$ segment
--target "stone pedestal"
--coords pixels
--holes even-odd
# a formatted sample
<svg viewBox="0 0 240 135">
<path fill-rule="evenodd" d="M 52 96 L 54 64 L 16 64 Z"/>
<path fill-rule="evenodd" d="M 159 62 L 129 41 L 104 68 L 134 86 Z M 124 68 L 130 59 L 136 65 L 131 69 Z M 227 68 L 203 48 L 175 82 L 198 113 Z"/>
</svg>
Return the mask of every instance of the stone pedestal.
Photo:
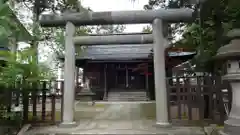
<svg viewBox="0 0 240 135">
<path fill-rule="evenodd" d="M 231 135 L 239 135 L 240 133 L 240 97 L 240 74 L 229 74 L 225 76 L 222 78 L 229 80 L 232 88 L 232 104 L 232 108 L 228 117 L 228 121 L 227 119 L 224 123 L 224 132 L 223 130 L 222 134 Z"/>
<path fill-rule="evenodd" d="M 231 86 L 232 90 L 232 107 L 227 120 L 224 123 L 224 130 L 220 131 L 220 134 L 225 135 L 240 135 L 240 58 L 240 38 L 239 40 L 240 33 L 240 29 L 236 29 L 231 31 L 227 35 L 231 40 L 229 44 L 222 47 L 218 50 L 217 58 L 221 59 L 221 61 L 224 60 L 227 64 L 227 72 L 225 76 L 223 76 L 223 80 L 228 80 Z"/>
<path fill-rule="evenodd" d="M 85 77 L 85 82 L 83 88 L 80 92 L 78 92 L 76 96 L 78 97 L 75 99 L 82 101 L 93 101 L 94 99 L 95 93 L 93 93 L 90 87 L 90 79 L 86 78 Z"/>
</svg>

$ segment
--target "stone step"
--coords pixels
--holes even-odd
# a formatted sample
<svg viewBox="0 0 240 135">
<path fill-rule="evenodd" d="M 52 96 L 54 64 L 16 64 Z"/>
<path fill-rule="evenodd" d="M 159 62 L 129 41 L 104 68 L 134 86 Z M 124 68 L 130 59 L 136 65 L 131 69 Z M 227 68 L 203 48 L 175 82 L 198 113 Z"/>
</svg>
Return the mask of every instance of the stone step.
<svg viewBox="0 0 240 135">
<path fill-rule="evenodd" d="M 111 93 L 117 93 L 126 94 L 130 94 L 128 93 L 132 94 L 135 93 L 133 94 L 142 93 L 147 93 L 145 91 L 141 91 L 131 92 L 133 91 L 129 92 L 121 92 L 115 91 L 117 92 L 108 92 Z"/>
<path fill-rule="evenodd" d="M 93 134 L 100 135 L 124 135 L 122 134 L 129 135 L 137 135 L 135 134 L 142 135 L 163 135 L 205 135 L 205 133 L 201 128 L 195 127 L 191 129 L 191 127 L 181 127 L 165 128 L 161 128 L 161 127 L 157 129 L 138 129 L 120 129 L 122 128 L 116 129 L 91 129 L 80 131 L 79 130 L 75 131 L 74 130 L 67 132 L 66 129 L 62 129 L 62 131 L 54 131 L 58 133 L 47 133 L 33 134 L 36 135 L 74 135 L 84 135 L 88 134 L 95 135 Z M 26 134 L 29 135 L 31 134 Z M 32 133 L 31 135 L 33 135 Z"/>
<path fill-rule="evenodd" d="M 107 95 L 146 95 L 146 93 L 123 93 L 125 94 L 121 93 L 110 93 Z"/>
<path fill-rule="evenodd" d="M 139 98 L 137 99 L 148 98 L 146 96 L 144 97 L 131 96 L 127 96 L 129 97 L 108 97 L 108 99 L 114 99 L 119 98 L 123 99 L 132 98 Z"/>
<path fill-rule="evenodd" d="M 132 96 L 108 96 L 108 98 L 135 98 L 133 97 L 138 98 L 146 98 L 146 96 L 134 96 L 130 95 Z"/>
<path fill-rule="evenodd" d="M 134 92 L 110 92 L 109 91 L 107 100 L 110 101 L 144 101 L 148 100 L 146 92 L 142 91 L 138 91 Z"/>
<path fill-rule="evenodd" d="M 136 132 L 132 131 L 100 131 L 101 132 L 103 133 L 99 133 L 99 131 L 97 131 L 94 132 L 80 133 L 72 133 L 75 135 L 84 135 L 89 134 L 94 135 L 92 134 L 103 135 L 121 135 L 125 134 L 130 135 L 137 135 L 135 134 L 142 135 L 147 135 L 145 134 L 154 135 L 206 135 L 203 133 L 187 133 L 189 132 L 183 133 L 174 133 L 174 134 L 170 132 L 171 133 L 162 132 L 164 133 L 155 133 L 148 131 L 150 132 L 142 132 L 134 131 Z M 71 134 L 63 134 L 66 135 L 73 135 Z"/>
<path fill-rule="evenodd" d="M 131 95 L 138 96 L 145 96 L 147 94 L 107 94 L 110 96 L 127 96 Z"/>
<path fill-rule="evenodd" d="M 176 131 L 159 131 L 155 132 L 151 131 L 142 131 L 138 129 L 138 130 L 120 130 L 111 130 L 95 129 L 97 130 L 83 131 L 84 132 L 78 131 L 77 133 L 77 131 L 70 133 L 63 132 L 62 134 L 61 132 L 55 133 L 46 133 L 40 134 L 42 133 L 35 134 L 31 134 L 32 135 L 88 135 L 86 134 L 93 135 L 125 135 L 137 135 L 135 134 L 142 135 L 205 135 L 205 132 L 201 131 L 193 131 L 190 134 L 188 130 L 179 132 L 179 133 Z M 31 135 L 29 134 L 27 134 L 27 135 Z"/>
<path fill-rule="evenodd" d="M 146 97 L 146 95 L 108 95 L 108 97 Z"/>
<path fill-rule="evenodd" d="M 137 101 L 145 101 L 148 99 L 146 98 L 139 98 L 132 97 L 128 98 L 108 98 L 108 101 L 134 101 L 132 100 Z"/>
<path fill-rule="evenodd" d="M 113 92 L 115 93 L 110 93 L 107 95 L 146 95 L 146 91 L 145 93 L 119 93 Z"/>
</svg>

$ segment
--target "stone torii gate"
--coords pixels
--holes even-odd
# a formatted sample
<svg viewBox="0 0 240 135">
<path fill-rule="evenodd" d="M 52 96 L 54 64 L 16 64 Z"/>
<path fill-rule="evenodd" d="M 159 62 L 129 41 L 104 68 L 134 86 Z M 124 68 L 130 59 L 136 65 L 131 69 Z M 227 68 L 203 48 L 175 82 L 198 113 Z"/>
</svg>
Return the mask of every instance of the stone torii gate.
<svg viewBox="0 0 240 135">
<path fill-rule="evenodd" d="M 110 38 L 92 37 L 92 39 L 85 37 L 74 37 L 75 31 L 75 26 L 92 25 L 120 24 L 131 24 L 148 23 L 152 23 L 153 28 L 153 32 L 152 39 L 154 43 L 154 72 L 156 104 L 156 124 L 162 126 L 166 126 L 170 125 L 168 118 L 167 93 L 165 78 L 165 57 L 164 52 L 165 48 L 164 46 L 165 42 L 164 29 L 163 23 L 166 22 L 170 23 L 191 21 L 194 15 L 194 11 L 190 9 L 160 9 L 156 10 L 151 10 L 129 11 L 100 12 L 90 12 L 76 13 L 54 14 L 43 14 L 40 18 L 40 24 L 44 27 L 51 27 L 66 26 L 65 48 L 64 79 L 64 99 L 63 118 L 62 125 L 70 126 L 75 125 L 74 118 L 74 110 L 75 102 L 74 104 L 75 86 L 75 45 L 73 44 L 88 45 L 95 45 L 99 43 L 103 43 L 107 44 L 110 43 L 132 43 L 129 41 L 137 41 L 134 43 L 140 43 L 144 41 L 142 38 L 137 37 L 127 40 L 118 36 L 118 38 L 112 38 L 110 41 Z M 124 41 L 119 41 L 121 39 Z"/>
</svg>

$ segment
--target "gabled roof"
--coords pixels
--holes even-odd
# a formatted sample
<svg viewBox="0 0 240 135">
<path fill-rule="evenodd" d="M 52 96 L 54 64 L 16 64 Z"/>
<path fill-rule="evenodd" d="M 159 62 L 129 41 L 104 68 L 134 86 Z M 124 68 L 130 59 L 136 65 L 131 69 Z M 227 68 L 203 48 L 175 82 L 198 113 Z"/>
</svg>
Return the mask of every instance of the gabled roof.
<svg viewBox="0 0 240 135">
<path fill-rule="evenodd" d="M 84 50 L 80 57 L 77 58 L 80 59 L 84 59 L 101 60 L 116 60 L 135 59 L 139 59 L 148 58 L 149 54 L 151 53 L 152 45 L 153 44 L 142 44 L 138 45 L 134 44 L 136 45 L 104 45 L 90 46 L 85 49 Z"/>
</svg>

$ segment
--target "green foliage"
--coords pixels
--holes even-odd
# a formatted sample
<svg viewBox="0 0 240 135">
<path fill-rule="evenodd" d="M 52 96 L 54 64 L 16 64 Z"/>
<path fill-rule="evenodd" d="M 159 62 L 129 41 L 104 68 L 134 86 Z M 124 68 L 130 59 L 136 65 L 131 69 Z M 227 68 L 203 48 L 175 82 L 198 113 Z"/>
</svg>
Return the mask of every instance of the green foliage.
<svg viewBox="0 0 240 135">
<path fill-rule="evenodd" d="M 113 34 L 122 33 L 125 29 L 126 27 L 123 25 L 100 25 L 96 27 L 95 33 L 100 34 Z"/>
<path fill-rule="evenodd" d="M 5 64 L 0 67 L 1 72 L 0 75 L 0 85 L 5 86 L 12 87 L 15 85 L 16 81 L 19 82 L 25 81 L 33 83 L 42 80 L 46 79 L 50 79 L 54 76 L 53 75 L 50 69 L 45 65 L 41 63 L 37 63 L 33 57 L 30 57 L 34 55 L 35 51 L 33 48 L 24 48 L 26 49 L 17 52 L 17 55 L 14 54 L 10 52 L 5 51 L 1 51 L 0 53 L 0 57 L 5 58 L 6 62 Z"/>
<path fill-rule="evenodd" d="M 152 33 L 152 29 L 149 25 L 145 27 L 144 27 L 142 31 L 142 32 L 147 33 Z"/>
<path fill-rule="evenodd" d="M 17 40 L 22 40 L 20 41 L 26 40 L 27 37 L 30 41 L 31 36 L 30 35 L 25 28 L 26 27 L 23 27 L 12 10 L 9 6 L 10 5 L 6 3 L 7 1 L 0 0 L 0 39 L 1 41 L 4 40 L 6 41 L 9 40 L 9 37 L 13 37 Z"/>
<path fill-rule="evenodd" d="M 12 25 L 10 24 L 12 24 L 11 19 L 10 20 L 11 15 L 8 5 L 1 0 L 0 3 L 0 36 L 1 38 L 5 38 L 11 35 L 12 33 L 11 29 Z"/>
<path fill-rule="evenodd" d="M 196 70 L 207 71 L 212 71 L 213 67 L 213 63 L 210 58 L 215 55 L 219 47 L 225 44 L 225 39 L 224 35 L 231 29 L 235 27 L 240 27 L 240 1 L 234 0 L 208 0 L 200 6 L 201 10 L 199 15 L 193 23 L 187 24 L 182 24 L 178 23 L 178 24 L 171 25 L 171 34 L 173 35 L 177 33 L 183 35 L 181 40 L 173 44 L 177 47 L 181 47 L 186 48 L 193 49 L 197 50 L 198 54 L 196 56 L 192 61 L 192 64 L 196 65 Z M 165 3 L 161 0 L 149 0 L 149 3 L 145 7 L 145 9 L 153 9 L 157 7 L 170 8 L 178 8 L 183 7 L 196 8 L 197 5 L 194 6 L 189 0 L 171 0 L 167 2 L 169 3 Z M 183 29 L 183 31 L 180 30 Z"/>
</svg>

